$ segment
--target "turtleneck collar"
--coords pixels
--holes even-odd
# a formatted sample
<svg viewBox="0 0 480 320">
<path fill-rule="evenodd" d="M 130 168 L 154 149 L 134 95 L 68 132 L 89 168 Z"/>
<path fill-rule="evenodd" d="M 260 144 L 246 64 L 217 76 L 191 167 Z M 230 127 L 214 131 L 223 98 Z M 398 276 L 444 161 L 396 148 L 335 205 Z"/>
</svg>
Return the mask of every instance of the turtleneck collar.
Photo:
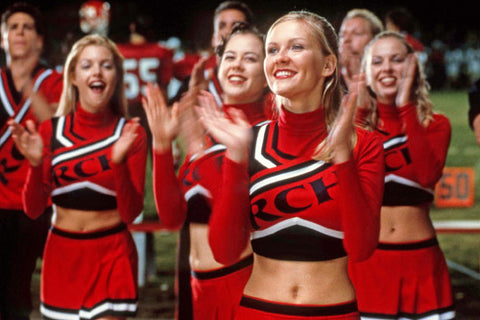
<svg viewBox="0 0 480 320">
<path fill-rule="evenodd" d="M 327 136 L 324 109 L 322 106 L 313 111 L 304 113 L 294 113 L 289 111 L 282 107 L 280 113 L 279 119 L 278 121 L 279 127 L 289 132 L 294 135 L 303 135 L 307 136 L 320 134 Z"/>
<path fill-rule="evenodd" d="M 78 102 L 75 111 L 75 120 L 79 125 L 91 127 L 102 127 L 111 123 L 115 118 L 113 113 L 110 107 L 106 108 L 102 111 L 98 113 L 91 113 L 83 109 Z"/>
<path fill-rule="evenodd" d="M 264 108 L 264 104 L 262 100 L 257 102 L 248 103 L 242 104 L 223 104 L 223 109 L 228 113 L 229 110 L 233 108 L 241 110 L 246 116 L 250 124 L 255 124 L 266 119 Z"/>
<path fill-rule="evenodd" d="M 377 102 L 377 106 L 378 114 L 379 118 L 396 118 L 399 116 L 399 112 L 398 108 L 394 105 L 381 103 L 382 102 Z"/>
</svg>

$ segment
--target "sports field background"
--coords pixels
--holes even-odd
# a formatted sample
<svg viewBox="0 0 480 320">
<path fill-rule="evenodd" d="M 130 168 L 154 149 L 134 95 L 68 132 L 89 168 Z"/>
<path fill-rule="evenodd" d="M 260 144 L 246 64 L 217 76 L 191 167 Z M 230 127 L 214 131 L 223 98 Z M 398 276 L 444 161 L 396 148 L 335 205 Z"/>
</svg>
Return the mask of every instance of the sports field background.
<svg viewBox="0 0 480 320">
<path fill-rule="evenodd" d="M 468 99 L 467 90 L 457 91 L 442 90 L 432 92 L 431 96 L 437 112 L 442 113 L 450 119 L 452 126 L 452 139 L 447 160 L 447 166 L 473 167 L 476 173 L 475 202 L 474 206 L 467 208 L 432 208 L 432 220 L 480 220 L 480 147 L 476 145 L 473 133 L 467 123 Z M 174 309 L 174 289 L 175 255 L 177 236 L 177 232 L 158 232 L 154 234 L 157 272 L 154 276 L 149 278 L 146 285 L 140 290 L 139 312 L 136 319 L 173 319 Z M 438 239 L 447 259 L 467 269 L 479 273 L 480 234 L 439 234 Z M 450 268 L 457 308 L 458 320 L 480 319 L 480 281 L 468 276 L 461 272 Z M 147 175 L 147 193 L 145 203 L 145 211 L 147 218 L 156 219 L 155 212 L 155 207 L 151 191 L 151 176 L 150 171 Z M 34 277 L 32 287 L 36 308 L 38 304 L 39 275 L 41 262 Z M 32 319 L 39 318 L 37 309 L 33 315 Z"/>
</svg>

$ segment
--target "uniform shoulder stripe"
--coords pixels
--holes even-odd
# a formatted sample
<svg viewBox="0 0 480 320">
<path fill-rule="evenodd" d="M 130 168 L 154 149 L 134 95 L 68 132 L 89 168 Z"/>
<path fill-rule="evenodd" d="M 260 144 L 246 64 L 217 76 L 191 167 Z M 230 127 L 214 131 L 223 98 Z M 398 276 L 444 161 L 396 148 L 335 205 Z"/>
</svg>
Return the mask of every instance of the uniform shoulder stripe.
<svg viewBox="0 0 480 320">
<path fill-rule="evenodd" d="M 91 153 L 104 148 L 114 143 L 119 138 L 123 128 L 126 122 L 125 118 L 120 118 L 117 123 L 116 127 L 112 135 L 106 138 L 88 145 L 58 155 L 52 158 L 52 165 L 56 165 L 61 162 L 69 160 L 86 154 Z"/>
<path fill-rule="evenodd" d="M 392 138 L 384 142 L 383 145 L 384 150 L 386 150 L 397 147 L 404 144 L 408 141 L 408 137 L 404 135 L 401 135 L 393 137 Z"/>
<path fill-rule="evenodd" d="M 268 131 L 270 127 L 270 123 L 265 124 L 265 125 L 258 127 L 258 130 L 254 144 L 254 156 L 255 160 L 259 162 L 263 166 L 270 169 L 275 167 L 280 164 L 280 163 L 270 156 L 265 152 L 265 148 L 267 144 L 268 136 Z"/>
<path fill-rule="evenodd" d="M 256 194 L 283 184 L 289 183 L 293 181 L 301 180 L 316 174 L 326 169 L 332 165 L 328 164 L 323 161 L 310 160 L 295 166 L 290 167 L 278 172 L 274 172 L 266 175 L 257 179 L 251 183 L 250 188 L 250 196 L 252 197 L 256 195 Z"/>
<path fill-rule="evenodd" d="M 22 122 L 28 111 L 31 104 L 31 99 L 29 98 L 25 101 L 16 115 L 15 114 L 14 107 L 9 100 L 7 96 L 5 84 L 3 80 L 0 83 L 0 99 L 6 111 L 10 117 L 14 117 L 14 120 L 18 123 Z M 47 69 L 42 72 L 37 78 L 34 83 L 33 90 L 37 91 L 43 81 L 52 73 L 52 69 Z M 6 130 L 0 138 L 0 147 L 6 142 L 11 135 L 10 130 Z"/>
</svg>

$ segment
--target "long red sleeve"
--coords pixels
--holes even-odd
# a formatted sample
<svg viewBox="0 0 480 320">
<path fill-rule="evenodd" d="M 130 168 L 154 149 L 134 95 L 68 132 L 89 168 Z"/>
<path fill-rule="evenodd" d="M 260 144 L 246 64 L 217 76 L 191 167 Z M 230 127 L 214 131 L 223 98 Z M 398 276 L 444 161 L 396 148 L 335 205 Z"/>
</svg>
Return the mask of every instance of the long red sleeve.
<svg viewBox="0 0 480 320">
<path fill-rule="evenodd" d="M 426 128 L 419 122 L 415 105 L 409 104 L 400 108 L 399 114 L 403 121 L 408 138 L 408 144 L 412 160 L 413 168 L 416 180 L 419 184 L 425 187 L 433 188 L 436 182 L 441 178 L 446 159 L 451 136 L 451 128 L 449 120 L 444 116 L 439 114 L 435 114 L 433 119 Z"/>
<path fill-rule="evenodd" d="M 36 219 L 41 215 L 48 204 L 52 188 L 50 178 L 50 169 L 51 157 L 50 138 L 52 133 L 51 122 L 49 121 L 45 121 L 40 125 L 39 130 L 43 143 L 43 157 L 42 164 L 36 167 L 30 166 L 22 194 L 22 200 L 25 213 L 32 219 Z"/>
<path fill-rule="evenodd" d="M 157 211 L 161 222 L 167 229 L 179 229 L 185 221 L 186 215 L 186 202 L 184 199 L 180 184 L 175 174 L 173 157 L 171 152 L 161 153 L 154 151 L 153 160 L 153 183 L 154 195 Z"/>
<path fill-rule="evenodd" d="M 236 262 L 248 243 L 250 231 L 249 220 L 250 201 L 249 198 L 249 179 L 246 165 L 237 163 L 225 157 L 223 162 L 222 181 L 222 187 L 218 195 L 215 199 L 209 224 L 210 229 L 209 236 L 209 243 L 215 258 L 220 263 L 228 265 Z"/>
<path fill-rule="evenodd" d="M 114 175 L 117 203 L 119 213 L 125 223 L 131 223 L 140 214 L 143 209 L 144 203 L 145 174 L 146 166 L 147 147 L 146 142 L 146 134 L 143 127 L 139 127 L 137 131 L 138 136 L 128 153 L 125 161 L 121 163 L 117 164 L 112 163 L 112 167 Z"/>
<path fill-rule="evenodd" d="M 373 252 L 376 248 L 379 234 L 380 224 L 380 210 L 382 202 L 384 182 L 383 184 L 385 166 L 383 159 L 383 149 L 380 137 L 373 133 L 358 133 L 359 139 L 353 159 L 337 165 L 337 171 L 340 194 L 344 199 L 339 199 L 340 210 L 342 218 L 342 226 L 344 233 L 344 245 L 349 257 L 353 261 L 361 261 L 367 259 Z M 360 139 L 360 135 L 364 135 L 365 138 Z"/>
</svg>

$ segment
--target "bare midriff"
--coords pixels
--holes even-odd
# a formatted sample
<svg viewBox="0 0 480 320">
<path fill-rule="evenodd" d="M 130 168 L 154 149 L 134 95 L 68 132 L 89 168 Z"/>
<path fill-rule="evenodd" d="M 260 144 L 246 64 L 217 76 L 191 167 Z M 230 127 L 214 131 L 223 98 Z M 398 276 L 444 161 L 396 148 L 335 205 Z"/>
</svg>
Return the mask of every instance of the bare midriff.
<svg viewBox="0 0 480 320">
<path fill-rule="evenodd" d="M 381 224 L 379 241 L 386 243 L 403 243 L 421 241 L 435 237 L 435 230 L 429 216 L 429 208 L 426 204 L 425 206 L 383 206 L 381 210 Z"/>
<path fill-rule="evenodd" d="M 52 222 L 54 226 L 67 231 L 76 232 L 92 232 L 100 230 L 104 230 L 113 227 L 122 223 L 122 220 L 117 209 L 96 211 L 79 210 L 59 207 L 57 205 L 56 209 L 56 213 Z"/>
<path fill-rule="evenodd" d="M 190 265 L 192 270 L 199 271 L 209 271 L 221 268 L 226 266 L 219 263 L 215 260 L 214 256 L 208 241 L 208 232 L 209 230 L 208 225 L 204 224 L 194 223 L 190 223 Z M 251 254 L 252 251 L 249 243 L 239 258 L 239 260 Z"/>
<path fill-rule="evenodd" d="M 350 302 L 355 300 L 355 293 L 351 282 L 348 276 L 347 265 L 347 257 L 338 258 L 333 260 L 308 262 L 300 261 L 287 261 L 271 259 L 255 254 L 253 268 L 251 276 L 244 290 L 244 295 L 282 303 L 306 305 L 326 305 Z"/>
</svg>

